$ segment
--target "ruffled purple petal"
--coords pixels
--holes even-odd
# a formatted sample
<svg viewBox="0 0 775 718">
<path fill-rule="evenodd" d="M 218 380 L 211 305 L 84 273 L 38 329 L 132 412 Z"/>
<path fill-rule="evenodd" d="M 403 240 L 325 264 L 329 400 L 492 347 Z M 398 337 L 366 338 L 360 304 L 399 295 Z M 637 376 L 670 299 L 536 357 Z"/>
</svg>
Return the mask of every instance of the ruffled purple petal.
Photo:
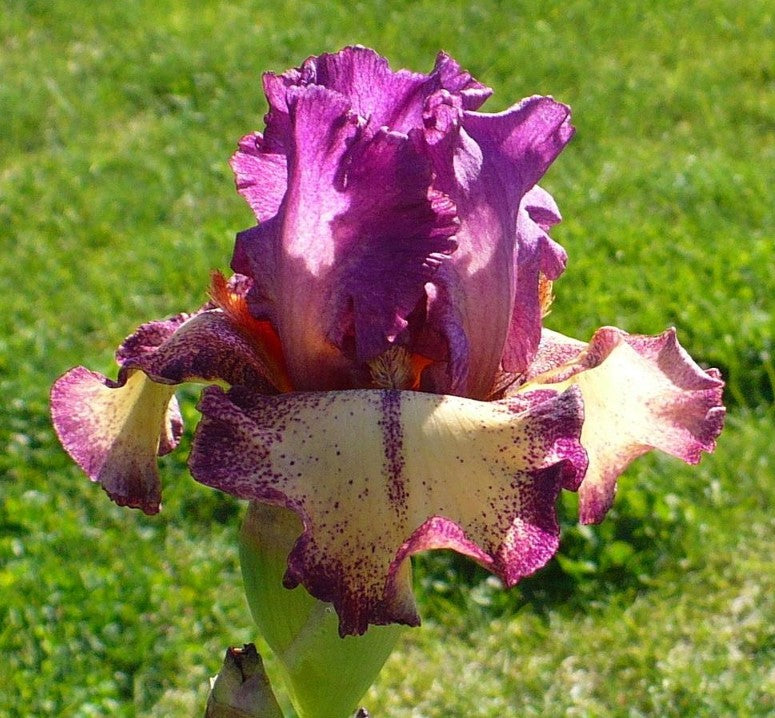
<svg viewBox="0 0 775 718">
<path fill-rule="evenodd" d="M 335 262 L 338 247 L 331 226 L 332 220 L 347 209 L 347 196 L 343 193 L 344 157 L 359 131 L 359 119 L 351 113 L 346 98 L 319 86 L 305 88 L 292 87 L 287 90 L 290 131 L 286 141 L 293 159 L 289 166 L 289 186 L 278 215 L 253 232 L 240 235 L 232 265 L 235 271 L 248 273 L 255 282 L 248 298 L 254 312 L 263 308 L 266 312 L 256 315 L 270 320 L 276 326 L 284 348 L 292 381 L 297 388 L 328 388 L 346 383 L 349 367 L 341 353 L 326 339 L 327 330 L 325 314 L 329 287 L 326 282 Z"/>
<path fill-rule="evenodd" d="M 238 151 L 232 156 L 230 164 L 234 173 L 237 190 L 245 199 L 261 223 L 277 213 L 287 188 L 287 156 L 282 148 L 271 147 L 259 132 L 244 136 L 240 141 Z"/>
<path fill-rule="evenodd" d="M 457 228 L 455 207 L 444 194 L 429 192 L 431 178 L 430 165 L 405 136 L 381 131 L 352 157 L 347 179 L 350 208 L 333 222 L 333 232 L 344 252 L 331 274 L 329 295 L 334 321 L 327 338 L 344 349 L 348 331 L 354 333 L 357 360 L 360 364 L 382 354 L 401 334 L 408 325 L 406 317 L 424 296 L 424 286 L 456 246 L 452 236 Z"/>
<path fill-rule="evenodd" d="M 445 90 L 451 94 L 460 96 L 463 109 L 474 111 L 478 109 L 493 93 L 492 89 L 477 81 L 450 56 L 443 51 L 437 55 L 435 68 L 431 76 L 437 75 L 439 79 L 438 86 L 433 86 L 433 91 Z"/>
<path fill-rule="evenodd" d="M 455 246 L 451 238 L 456 229 L 455 208 L 443 194 L 431 189 L 431 167 L 421 150 L 408 136 L 382 130 L 369 137 L 363 134 L 363 125 L 343 95 L 316 85 L 286 90 L 292 134 L 288 143 L 294 159 L 290 168 L 288 190 L 277 216 L 239 236 L 232 264 L 235 271 L 250 273 L 255 283 L 248 297 L 252 312 L 276 325 L 286 354 L 289 373 L 295 388 L 321 390 L 347 386 L 351 380 L 351 360 L 365 362 L 385 350 L 406 328 L 407 316 L 424 296 L 424 285 Z"/>
<path fill-rule="evenodd" d="M 658 449 L 692 464 L 699 461 L 702 452 L 712 452 L 723 425 L 725 410 L 722 404 L 723 383 L 716 369 L 704 370 L 697 365 L 679 344 L 673 329 L 656 336 L 629 335 L 615 328 L 608 327 L 598 330 L 587 346 L 552 332 L 546 332 L 536 359 L 536 366 L 528 372 L 528 381 L 521 390 L 544 385 L 559 390 L 574 384 L 580 388 L 584 399 L 585 415 L 582 443 L 589 455 L 589 470 L 580 489 L 580 517 L 583 523 L 600 522 L 614 500 L 617 478 L 632 460 L 652 449 Z"/>
<path fill-rule="evenodd" d="M 360 46 L 350 46 L 338 52 L 308 58 L 299 69 L 289 71 L 282 76 L 284 87 L 319 85 L 343 95 L 351 101 L 352 110 L 366 120 L 373 131 L 384 128 L 403 133 L 422 126 L 422 116 L 425 99 L 435 92 L 442 90 L 461 96 L 466 109 L 476 110 L 492 93 L 490 89 L 476 81 L 445 53 L 438 53 L 434 69 L 427 75 L 406 70 L 392 71 L 387 60 L 371 49 Z M 281 109 L 282 101 L 275 92 L 276 101 L 274 105 Z"/>
<path fill-rule="evenodd" d="M 189 463 L 196 480 L 245 499 L 288 507 L 301 517 L 304 529 L 289 557 L 286 586 L 304 585 L 316 598 L 333 603 L 340 617 L 340 634 L 360 634 L 371 624 L 418 623 L 406 558 L 419 550 L 449 547 L 473 558 L 511 584 L 545 564 L 556 550 L 559 532 L 554 505 L 560 487 L 577 488 L 586 467 L 586 456 L 578 440 L 583 418 L 577 389 L 560 394 L 545 390 L 498 402 L 487 403 L 415 392 L 363 391 L 301 393 L 264 397 L 238 387 L 226 393 L 214 387 L 206 390 L 199 407 L 202 414 Z"/>
<path fill-rule="evenodd" d="M 510 326 L 501 360 L 502 369 L 508 372 L 519 372 L 524 370 L 534 357 L 540 343 L 543 311 L 539 293 L 539 286 L 541 275 L 554 282 L 565 269 L 567 258 L 566 251 L 549 237 L 546 230 L 561 220 L 557 207 L 550 195 L 539 187 L 535 185 L 523 198 L 517 217 L 517 231 L 518 243 L 516 277 L 516 290 Z"/>
<path fill-rule="evenodd" d="M 337 53 L 313 57 L 283 75 L 265 74 L 264 85 L 269 105 L 266 132 L 245 137 L 232 161 L 238 188 L 263 224 L 239 235 L 231 267 L 254 278 L 249 307 L 257 316 L 275 323 L 286 350 L 291 377 L 298 388 L 323 390 L 347 387 L 360 366 L 394 343 L 433 347 L 432 360 L 446 362 L 446 389 L 467 393 L 458 378 L 470 375 L 466 364 L 473 355 L 476 369 L 500 363 L 514 296 L 514 237 L 519 201 L 553 158 L 551 144 L 567 141 L 562 132 L 547 129 L 560 105 L 547 98 L 534 98 L 501 115 L 480 115 L 475 112 L 492 93 L 443 52 L 429 74 L 391 70 L 385 58 L 364 47 L 349 47 Z M 455 246 L 456 208 L 449 195 L 453 190 L 468 201 L 468 251 L 457 266 L 465 269 L 463 281 L 454 273 L 441 273 L 437 283 L 446 289 L 423 291 Z M 495 315 L 497 340 L 486 347 L 476 312 L 479 305 L 491 324 Z M 412 317 L 427 311 L 445 320 L 438 326 L 410 326 Z M 449 297 L 457 304 L 451 311 L 431 311 L 432 295 Z M 482 263 L 491 265 L 481 284 L 473 287 L 466 273 Z M 471 394 L 485 397 L 487 379 L 476 380 Z M 439 385 L 440 369 L 433 366 L 428 383 Z M 475 157 L 471 167 L 465 167 L 466 141 Z M 530 248 L 539 264 L 546 253 L 542 247 Z M 508 287 L 500 292 L 497 280 L 506 278 Z M 451 132 L 462 124 L 471 130 Z"/>
<path fill-rule="evenodd" d="M 386 59 L 367 47 L 347 47 L 336 54 L 324 54 L 317 57 L 311 57 L 301 66 L 299 82 L 304 85 L 321 85 L 348 98 L 353 111 L 368 122 L 375 130 L 382 127 L 404 132 L 417 124 L 422 110 L 422 103 L 427 90 L 428 76 L 404 70 L 392 72 Z"/>
<path fill-rule="evenodd" d="M 236 325 L 228 315 L 219 310 L 208 310 L 193 317 L 183 324 L 153 351 L 125 358 L 121 370 L 140 369 L 155 382 L 165 384 L 178 384 L 186 382 L 207 382 L 220 380 L 232 385 L 243 385 L 250 386 L 264 393 L 274 393 L 271 383 L 271 376 L 260 356 L 260 349 L 254 337 Z"/>
<path fill-rule="evenodd" d="M 155 351 L 177 331 L 192 315 L 185 313 L 181 313 L 166 319 L 148 322 L 142 325 L 132 334 L 126 338 L 118 348 L 115 355 L 117 363 L 122 366 L 128 361 L 132 361 Z"/>
<path fill-rule="evenodd" d="M 426 103 L 425 136 L 437 174 L 435 185 L 450 196 L 456 204 L 461 225 L 456 237 L 459 247 L 451 260 L 433 281 L 446 286 L 446 294 L 455 304 L 454 312 L 445 313 L 445 318 L 457 314 L 468 344 L 468 384 L 464 393 L 475 398 L 488 397 L 502 361 L 507 371 L 523 371 L 537 349 L 541 323 L 538 283 L 539 271 L 556 278 L 564 269 L 565 253 L 544 233 L 559 214 L 549 195 L 534 186 L 573 134 L 568 108 L 548 97 L 530 97 L 503 113 L 488 115 L 463 110 L 459 98 L 439 92 Z M 448 335 L 451 355 L 460 355 L 459 347 L 451 346 L 460 331 L 449 333 L 449 327 L 436 327 Z M 450 374 L 462 372 L 451 366 Z"/>
<path fill-rule="evenodd" d="M 524 99 L 504 112 L 493 114 L 465 112 L 462 123 L 464 129 L 482 149 L 485 162 L 491 164 L 494 170 L 500 171 L 501 180 L 508 185 L 507 194 L 511 195 L 512 212 L 516 210 L 519 201 L 541 178 L 574 134 L 574 129 L 570 123 L 570 108 L 546 96 L 535 96 Z"/>
<path fill-rule="evenodd" d="M 263 134 L 257 132 L 243 137 L 231 162 L 238 190 L 253 210 L 258 220 L 263 222 L 276 214 L 287 188 L 288 158 L 293 144 L 289 141 L 292 131 L 288 94 L 289 88 L 316 85 L 328 88 L 349 99 L 352 111 L 364 119 L 373 133 L 382 128 L 404 133 L 421 126 L 425 98 L 441 89 L 460 95 L 465 109 L 476 110 L 493 92 L 476 81 L 445 53 L 439 53 L 433 71 L 428 75 L 402 70 L 392 72 L 387 61 L 372 50 L 364 47 L 348 47 L 337 53 L 311 57 L 299 68 L 291 70 L 279 76 L 269 73 L 264 78 L 264 85 L 270 108 L 267 118 L 267 131 Z"/>
</svg>

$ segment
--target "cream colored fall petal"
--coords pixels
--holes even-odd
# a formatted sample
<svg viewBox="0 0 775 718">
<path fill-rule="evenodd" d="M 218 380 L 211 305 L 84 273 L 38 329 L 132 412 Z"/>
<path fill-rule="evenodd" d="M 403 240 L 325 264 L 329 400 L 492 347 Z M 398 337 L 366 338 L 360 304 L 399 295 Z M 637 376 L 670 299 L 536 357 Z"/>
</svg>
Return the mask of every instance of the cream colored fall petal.
<svg viewBox="0 0 775 718">
<path fill-rule="evenodd" d="M 534 363 L 543 372 L 531 377 L 518 391 L 532 391 L 541 386 L 562 391 L 575 384 L 583 395 L 585 417 L 581 440 L 589 456 L 589 468 L 579 491 L 581 520 L 585 523 L 599 522 L 610 507 L 616 490 L 616 479 L 632 460 L 652 449 L 658 449 L 690 463 L 697 463 L 703 451 L 712 451 L 722 426 L 725 412 L 721 402 L 723 384 L 716 369 L 702 370 L 677 342 L 674 329 L 657 336 L 629 335 L 617 329 L 606 327 L 597 331 L 588 346 L 545 329 L 541 347 Z"/>
<path fill-rule="evenodd" d="M 300 515 L 305 529 L 290 555 L 285 584 L 291 587 L 301 583 L 318 599 L 332 602 L 339 613 L 341 634 L 362 633 L 369 623 L 418 623 L 405 558 L 420 550 L 449 547 L 472 557 L 511 584 L 545 564 L 556 550 L 558 531 L 553 504 L 561 487 L 577 488 L 587 460 L 578 442 L 582 418 L 579 390 L 573 388 L 562 394 L 546 392 L 490 403 L 448 396 L 386 390 L 301 393 L 264 397 L 236 388 L 227 393 L 212 387 L 206 391 L 199 408 L 203 412 L 189 463 L 195 479 L 246 499 L 289 507 Z"/>
<path fill-rule="evenodd" d="M 101 484 L 110 497 L 120 505 L 141 508 L 148 513 L 156 513 L 160 502 L 160 484 L 156 458 L 161 445 L 162 451 L 171 449 L 177 442 L 176 429 L 179 425 L 177 406 L 173 396 L 175 387 L 154 382 L 141 371 L 131 371 L 123 385 L 117 385 L 82 367 L 77 367 L 66 374 L 55 384 L 52 393 L 52 413 L 55 428 L 64 446 L 91 480 Z"/>
</svg>

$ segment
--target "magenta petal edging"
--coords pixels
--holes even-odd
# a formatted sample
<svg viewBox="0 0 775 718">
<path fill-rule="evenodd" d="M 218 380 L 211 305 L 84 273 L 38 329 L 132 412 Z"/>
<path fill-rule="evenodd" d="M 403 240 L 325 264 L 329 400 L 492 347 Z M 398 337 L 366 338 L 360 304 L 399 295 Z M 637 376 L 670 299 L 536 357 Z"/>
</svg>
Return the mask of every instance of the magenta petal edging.
<svg viewBox="0 0 775 718">
<path fill-rule="evenodd" d="M 703 370 L 679 344 L 673 328 L 657 336 L 630 335 L 611 326 L 598 330 L 588 345 L 546 331 L 536 359 L 538 374 L 531 370 L 524 388 L 535 388 L 542 385 L 559 389 L 576 384 L 583 394 L 586 417 L 581 439 L 590 459 L 588 473 L 580 489 L 580 518 L 583 523 L 596 523 L 602 520 L 614 500 L 617 479 L 632 460 L 653 449 L 658 449 L 691 464 L 698 463 L 702 453 L 713 451 L 724 422 L 725 410 L 722 403 L 723 383 L 716 369 Z"/>
<path fill-rule="evenodd" d="M 341 635 L 362 633 L 369 624 L 405 623 L 413 626 L 418 622 L 406 558 L 412 553 L 434 547 L 455 548 L 481 562 L 510 585 L 544 564 L 557 549 L 558 530 L 554 504 L 561 487 L 578 487 L 588 462 L 579 441 L 583 412 L 577 388 L 561 393 L 544 390 L 493 403 L 423 393 L 373 390 L 284 394 L 269 397 L 235 387 L 226 394 L 215 386 L 205 390 L 199 407 L 203 416 L 196 433 L 189 464 L 195 480 L 244 499 L 284 506 L 299 514 L 304 528 L 289 557 L 286 586 L 302 584 L 313 596 L 333 604 L 339 616 Z"/>
</svg>

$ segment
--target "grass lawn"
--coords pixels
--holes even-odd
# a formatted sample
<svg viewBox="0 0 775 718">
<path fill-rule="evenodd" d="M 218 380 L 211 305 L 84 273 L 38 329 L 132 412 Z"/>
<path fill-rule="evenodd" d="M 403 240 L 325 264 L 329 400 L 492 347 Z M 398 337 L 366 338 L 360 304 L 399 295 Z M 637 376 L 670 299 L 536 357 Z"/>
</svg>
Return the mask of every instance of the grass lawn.
<svg viewBox="0 0 775 718">
<path fill-rule="evenodd" d="M 547 568 L 507 593 L 477 567 L 442 553 L 422 557 L 415 567 L 425 626 L 409 632 L 364 701 L 375 717 L 762 716 L 775 714 L 775 460 L 773 438 L 775 251 L 772 187 L 775 183 L 774 14 L 765 0 L 665 0 L 648 6 L 635 3 L 457 1 L 275 2 L 0 0 L 0 391 L 0 716 L 201 716 L 209 676 L 217 671 L 225 646 L 255 639 L 240 586 L 235 537 L 243 506 L 188 479 L 183 450 L 163 459 L 165 509 L 156 518 L 117 508 L 70 463 L 50 430 L 47 395 L 54 378 L 77 363 L 113 376 L 113 347 L 139 323 L 200 305 L 211 267 L 226 270 L 235 232 L 252 224 L 252 214 L 236 194 L 227 161 L 240 135 L 262 126 L 261 70 L 285 70 L 309 55 L 357 42 L 375 47 L 398 66 L 427 71 L 442 47 L 497 93 L 484 109 L 498 110 L 531 93 L 551 94 L 573 106 L 577 135 L 542 183 L 556 198 L 566 219 L 553 233 L 571 256 L 547 325 L 583 339 L 604 323 L 648 334 L 676 325 L 682 342 L 699 362 L 724 371 L 730 417 L 716 453 L 692 469 L 660 455 L 640 459 L 622 478 L 615 508 L 600 527 L 577 526 L 573 496 L 563 497 L 563 550 Z M 181 391 L 185 414 L 194 424 L 194 391 Z"/>
</svg>

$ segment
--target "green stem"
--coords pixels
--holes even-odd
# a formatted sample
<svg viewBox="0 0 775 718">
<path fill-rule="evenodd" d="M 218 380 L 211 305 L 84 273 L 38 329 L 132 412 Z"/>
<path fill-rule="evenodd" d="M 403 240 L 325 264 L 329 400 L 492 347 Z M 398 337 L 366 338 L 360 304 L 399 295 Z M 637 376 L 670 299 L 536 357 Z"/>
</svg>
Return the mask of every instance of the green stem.
<svg viewBox="0 0 775 718">
<path fill-rule="evenodd" d="M 318 601 L 313 606 L 306 620 L 289 646 L 282 653 L 279 657 L 291 673 L 295 672 L 304 658 L 314 647 L 315 642 L 320 639 L 318 635 L 324 623 L 326 615 L 331 610 L 328 604 Z"/>
</svg>

